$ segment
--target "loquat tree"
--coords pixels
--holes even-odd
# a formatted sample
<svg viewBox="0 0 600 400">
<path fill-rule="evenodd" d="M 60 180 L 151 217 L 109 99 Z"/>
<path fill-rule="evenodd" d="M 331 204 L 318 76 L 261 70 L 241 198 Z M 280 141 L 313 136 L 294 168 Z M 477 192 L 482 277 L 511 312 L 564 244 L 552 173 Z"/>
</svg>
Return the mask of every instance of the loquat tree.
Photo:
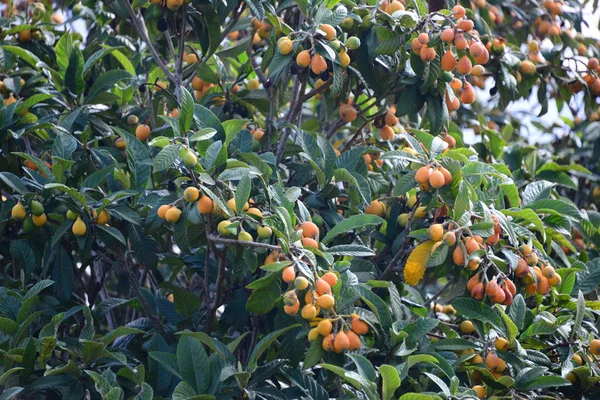
<svg viewBox="0 0 600 400">
<path fill-rule="evenodd" d="M 600 182 L 600 43 L 582 31 L 589 22 L 589 5 L 572 0 L 514 1 L 370 0 L 121 0 L 99 1 L 3 0 L 0 9 L 0 93 L 4 100 L 0 110 L 0 382 L 1 398 L 180 399 L 382 399 L 423 400 L 491 398 L 597 399 L 600 395 L 600 254 Z"/>
</svg>

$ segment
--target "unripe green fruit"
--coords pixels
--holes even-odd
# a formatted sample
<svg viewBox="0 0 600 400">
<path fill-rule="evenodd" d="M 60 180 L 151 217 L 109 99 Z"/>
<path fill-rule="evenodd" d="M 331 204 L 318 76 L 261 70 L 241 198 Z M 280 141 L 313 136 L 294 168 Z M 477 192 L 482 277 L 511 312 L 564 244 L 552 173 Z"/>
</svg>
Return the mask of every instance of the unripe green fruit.
<svg viewBox="0 0 600 400">
<path fill-rule="evenodd" d="M 347 38 L 345 45 L 347 45 L 345 46 L 352 50 L 355 50 L 359 48 L 361 44 L 360 39 L 354 36 Z"/>
<path fill-rule="evenodd" d="M 196 165 L 197 161 L 197 157 L 192 151 L 188 151 L 184 154 L 183 159 L 183 161 L 184 165 L 188 167 L 192 167 Z"/>
<path fill-rule="evenodd" d="M 454 77 L 454 76 L 451 72 L 445 71 L 444 71 L 441 77 L 443 81 L 448 83 L 452 81 Z"/>
<path fill-rule="evenodd" d="M 79 214 L 73 211 L 69 210 L 68 210 L 66 214 L 66 218 L 69 220 L 75 221 L 79 216 Z"/>
<path fill-rule="evenodd" d="M 23 222 L 23 231 L 26 232 L 31 232 L 35 227 L 35 226 L 31 217 L 30 216 L 26 216 Z"/>
<path fill-rule="evenodd" d="M 352 28 L 354 24 L 354 19 L 350 17 L 346 17 L 340 24 L 340 26 L 343 30 L 347 31 L 351 29 L 353 29 Z"/>
<path fill-rule="evenodd" d="M 267 239 L 271 237 L 272 233 L 273 233 L 271 228 L 266 226 L 259 226 L 257 229 L 257 231 L 259 238 L 263 239 Z"/>
<path fill-rule="evenodd" d="M 81 2 L 77 2 L 72 8 L 72 10 L 74 14 L 78 14 L 82 12 L 84 7 L 83 8 L 83 4 Z"/>
<path fill-rule="evenodd" d="M 324 221 L 322 217 L 318 214 L 316 214 L 312 216 L 312 222 L 319 227 L 320 227 L 323 225 Z"/>
<path fill-rule="evenodd" d="M 249 242 L 253 241 L 253 238 L 251 234 L 245 231 L 241 231 L 238 235 L 238 240 L 241 241 L 249 241 Z"/>
<path fill-rule="evenodd" d="M 373 22 L 370 16 L 365 16 L 367 17 L 363 18 L 363 23 L 362 21 L 361 27 L 364 29 L 369 29 L 373 27 Z"/>
<path fill-rule="evenodd" d="M 219 223 L 217 229 L 220 235 L 221 234 L 223 236 L 231 236 L 231 233 L 227 228 L 232 222 L 228 220 L 224 220 Z"/>
<path fill-rule="evenodd" d="M 409 214 L 407 213 L 403 213 L 399 215 L 397 220 L 399 225 L 404 228 L 407 224 L 409 218 Z"/>
<path fill-rule="evenodd" d="M 30 204 L 31 213 L 36 216 L 39 216 L 43 214 L 44 213 L 44 209 L 43 205 L 39 202 L 35 200 L 32 200 Z"/>
</svg>

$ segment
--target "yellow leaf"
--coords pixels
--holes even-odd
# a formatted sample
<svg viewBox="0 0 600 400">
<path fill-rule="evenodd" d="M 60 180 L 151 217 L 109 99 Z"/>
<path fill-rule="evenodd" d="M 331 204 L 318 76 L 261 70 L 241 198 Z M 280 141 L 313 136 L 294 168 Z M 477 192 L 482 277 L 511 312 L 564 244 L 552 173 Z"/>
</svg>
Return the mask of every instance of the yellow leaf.
<svg viewBox="0 0 600 400">
<path fill-rule="evenodd" d="M 432 247 L 434 246 L 435 242 L 431 241 L 425 241 L 417 246 L 408 257 L 404 270 L 404 274 L 405 282 L 412 286 L 416 285 L 423 277 L 428 260 L 430 256 Z"/>
</svg>

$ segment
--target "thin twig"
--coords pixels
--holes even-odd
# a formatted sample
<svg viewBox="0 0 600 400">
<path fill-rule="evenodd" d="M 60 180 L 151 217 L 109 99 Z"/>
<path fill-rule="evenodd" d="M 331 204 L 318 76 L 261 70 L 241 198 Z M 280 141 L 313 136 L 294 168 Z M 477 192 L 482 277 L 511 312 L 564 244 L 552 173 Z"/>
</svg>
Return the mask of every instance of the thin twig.
<svg viewBox="0 0 600 400">
<path fill-rule="evenodd" d="M 281 251 L 281 247 L 279 246 L 263 243 L 246 241 L 242 241 L 234 239 L 229 239 L 221 237 L 215 234 L 208 234 L 207 236 L 210 241 L 220 243 L 228 244 L 232 244 L 249 247 L 258 247 L 265 248 L 278 251 Z"/>
</svg>

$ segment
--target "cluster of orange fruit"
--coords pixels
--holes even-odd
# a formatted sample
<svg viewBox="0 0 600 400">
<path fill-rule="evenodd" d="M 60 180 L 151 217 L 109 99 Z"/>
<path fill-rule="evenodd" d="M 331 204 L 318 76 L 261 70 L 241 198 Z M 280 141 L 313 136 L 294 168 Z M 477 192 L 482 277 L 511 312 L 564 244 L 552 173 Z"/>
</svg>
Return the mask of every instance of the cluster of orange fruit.
<svg viewBox="0 0 600 400">
<path fill-rule="evenodd" d="M 384 141 L 394 140 L 395 136 L 394 127 L 399 124 L 399 119 L 395 116 L 396 111 L 396 107 L 392 104 L 385 113 L 375 119 L 374 123 L 377 128 L 379 128 L 380 139 Z"/>
<path fill-rule="evenodd" d="M 477 273 L 467 282 L 467 289 L 470 293 L 472 298 L 478 300 L 482 300 L 487 294 L 491 301 L 495 303 L 506 305 L 512 304 L 514 296 L 518 293 L 515 284 L 508 278 L 493 279 L 488 282 L 486 286 L 483 281 L 483 273 Z"/>
<path fill-rule="evenodd" d="M 373 167 L 372 163 L 374 162 L 378 167 L 382 167 L 384 162 L 384 161 L 380 159 L 380 157 L 381 153 L 377 152 L 375 153 L 367 153 L 363 155 L 364 162 L 367 167 L 369 171 L 373 171 Z"/>
<path fill-rule="evenodd" d="M 558 35 L 562 32 L 560 16 L 563 14 L 563 9 L 564 1 L 562 0 L 554 1 L 556 0 L 547 0 L 542 3 L 544 9 L 545 7 L 549 14 L 540 15 L 533 21 L 533 25 L 536 29 L 538 34 L 542 36 L 554 36 Z"/>
<path fill-rule="evenodd" d="M 361 341 L 359 336 L 367 333 L 369 329 L 367 323 L 363 321 L 355 314 L 350 315 L 350 324 L 340 316 L 335 316 L 333 309 L 335 302 L 332 292 L 332 287 L 336 285 L 338 281 L 337 275 L 332 272 L 326 272 L 321 277 L 317 277 L 315 283 L 311 284 L 307 278 L 301 276 L 297 277 L 294 265 L 284 268 L 282 275 L 283 281 L 295 287 L 283 295 L 284 311 L 289 315 L 296 315 L 299 311 L 301 316 L 309 322 L 312 328 L 307 335 L 310 342 L 316 340 L 319 336 L 323 337 L 322 346 L 324 350 L 341 353 L 345 350 L 355 350 L 361 347 Z M 301 304 L 298 295 L 306 290 L 304 298 L 304 306 L 300 309 Z M 322 313 L 323 317 L 317 317 Z"/>
<path fill-rule="evenodd" d="M 519 247 L 520 256 L 517 267 L 514 274 L 521 279 L 521 283 L 523 284 L 527 295 L 532 295 L 536 293 L 542 295 L 546 295 L 552 287 L 558 286 L 562 281 L 560 276 L 548 262 L 539 260 L 538 256 L 529 245 L 523 245 Z"/>
<path fill-rule="evenodd" d="M 419 189 L 426 191 L 430 188 L 437 189 L 442 187 L 452 182 L 452 175 L 447 169 L 442 166 L 438 166 L 434 167 L 428 165 L 418 169 L 415 175 L 415 180 L 419 185 Z"/>
</svg>

